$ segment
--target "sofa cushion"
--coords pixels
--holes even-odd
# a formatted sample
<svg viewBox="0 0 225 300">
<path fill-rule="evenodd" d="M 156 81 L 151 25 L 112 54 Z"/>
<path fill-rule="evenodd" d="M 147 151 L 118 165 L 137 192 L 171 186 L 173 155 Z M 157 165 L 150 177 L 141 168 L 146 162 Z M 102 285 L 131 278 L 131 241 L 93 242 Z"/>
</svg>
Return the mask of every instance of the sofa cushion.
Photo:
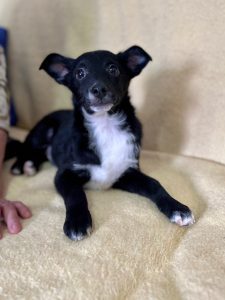
<svg viewBox="0 0 225 300">
<path fill-rule="evenodd" d="M 1 24 L 8 28 L 10 33 L 9 64 L 10 85 L 15 101 L 15 105 L 20 126 L 29 129 L 45 114 L 54 110 L 71 106 L 70 93 L 67 89 L 57 84 L 43 72 L 38 71 L 40 64 L 47 55 L 52 52 L 60 53 L 66 56 L 76 57 L 84 52 L 100 49 L 106 49 L 116 53 L 136 44 L 140 45 L 152 56 L 153 60 L 140 76 L 134 79 L 131 86 L 132 101 L 144 126 L 144 136 L 143 145 L 145 149 L 202 157 L 225 163 L 225 141 L 224 137 L 225 127 L 224 117 L 225 111 L 225 87 L 224 80 L 225 76 L 224 59 L 225 48 L 224 29 L 224 0 L 218 0 L 214 2 L 193 0 L 185 1 L 172 0 L 168 1 L 151 1 L 147 0 L 137 1 L 124 0 L 120 1 L 109 1 L 97 0 L 93 1 L 73 0 L 61 1 L 31 0 L 16 1 L 0 0 L 0 16 Z"/>
<path fill-rule="evenodd" d="M 33 177 L 18 176 L 13 178 L 9 173 L 10 161 L 5 164 L 5 177 L 8 184 L 7 198 L 24 201 L 31 209 L 34 217 L 23 222 L 23 230 L 20 234 L 13 236 L 4 231 L 4 236 L 0 243 L 0 299 L 7 299 L 95 299 L 223 299 L 225 292 L 224 280 L 225 276 L 225 204 L 224 200 L 225 188 L 224 182 L 225 174 L 225 166 L 208 161 L 154 152 L 141 152 L 141 167 L 144 172 L 159 180 L 173 196 L 191 208 L 195 214 L 196 222 L 193 226 L 182 228 L 170 223 L 157 209 L 154 204 L 142 197 L 116 190 L 102 191 L 87 191 L 89 207 L 93 217 L 94 230 L 91 236 L 79 242 L 70 241 L 64 234 L 62 229 L 65 213 L 63 201 L 54 189 L 53 180 L 56 169 L 48 163 L 44 164 L 40 172 Z"/>
</svg>

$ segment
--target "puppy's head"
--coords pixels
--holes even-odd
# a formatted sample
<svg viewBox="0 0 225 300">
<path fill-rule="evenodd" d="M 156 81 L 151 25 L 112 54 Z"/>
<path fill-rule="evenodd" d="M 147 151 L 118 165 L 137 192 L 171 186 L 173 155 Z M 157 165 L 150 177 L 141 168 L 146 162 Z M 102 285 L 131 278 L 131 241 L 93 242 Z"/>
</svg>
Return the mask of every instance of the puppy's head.
<svg viewBox="0 0 225 300">
<path fill-rule="evenodd" d="M 108 51 L 96 51 L 85 53 L 74 60 L 55 53 L 48 55 L 42 63 L 39 69 L 43 69 L 60 84 L 64 84 L 71 90 L 74 95 L 75 103 L 81 106 L 89 113 L 94 113 L 108 111 L 120 103 L 127 92 L 130 80 L 134 77 L 138 75 L 151 59 L 151 57 L 141 48 L 137 46 L 133 46 L 125 51 L 117 54 L 114 54 Z"/>
</svg>

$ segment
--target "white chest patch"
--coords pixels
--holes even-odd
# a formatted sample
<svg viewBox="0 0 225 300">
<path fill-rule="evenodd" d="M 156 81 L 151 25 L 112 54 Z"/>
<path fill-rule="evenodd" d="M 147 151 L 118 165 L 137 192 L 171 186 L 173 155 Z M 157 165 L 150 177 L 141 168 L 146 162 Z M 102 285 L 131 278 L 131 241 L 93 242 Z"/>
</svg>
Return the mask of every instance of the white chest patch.
<svg viewBox="0 0 225 300">
<path fill-rule="evenodd" d="M 136 144 L 134 135 L 125 129 L 121 129 L 126 117 L 122 114 L 109 115 L 107 112 L 91 115 L 84 112 L 84 115 L 86 120 L 86 124 L 92 144 L 99 156 L 101 161 L 101 165 L 84 165 L 74 164 L 74 169 L 88 169 L 91 175 L 91 180 L 84 186 L 93 189 L 106 189 L 112 186 L 121 175 L 130 167 L 136 168 L 138 163 L 135 157 L 135 153 L 139 150 Z"/>
</svg>

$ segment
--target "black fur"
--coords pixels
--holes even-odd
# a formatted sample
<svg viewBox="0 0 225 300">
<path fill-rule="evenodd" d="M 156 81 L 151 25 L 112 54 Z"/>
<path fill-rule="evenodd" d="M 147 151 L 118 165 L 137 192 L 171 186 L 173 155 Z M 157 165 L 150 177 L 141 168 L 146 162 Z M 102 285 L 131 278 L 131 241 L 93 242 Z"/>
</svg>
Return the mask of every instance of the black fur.
<svg viewBox="0 0 225 300">
<path fill-rule="evenodd" d="M 96 165 L 101 166 L 101 157 L 90 139 L 90 135 L 84 119 L 84 111 L 91 116 L 100 110 L 110 107 L 106 113 L 112 116 L 120 114 L 125 115 L 125 120 L 121 125 L 120 130 L 133 134 L 134 138 L 135 159 L 139 159 L 139 149 L 142 134 L 141 125 L 136 116 L 128 94 L 128 88 L 131 79 L 139 74 L 152 58 L 141 48 L 136 45 L 116 55 L 108 51 L 97 51 L 86 53 L 75 59 L 67 58 L 58 54 L 49 54 L 39 68 L 44 70 L 59 83 L 68 87 L 72 91 L 74 111 L 67 110 L 54 112 L 45 117 L 32 129 L 17 155 L 17 160 L 11 169 L 13 173 L 30 173 L 29 166 L 34 171 L 38 170 L 41 163 L 49 159 L 58 169 L 55 179 L 55 185 L 57 190 L 63 197 L 66 209 L 66 217 L 64 227 L 65 234 L 71 239 L 78 240 L 89 234 L 92 226 L 92 220 L 83 186 L 91 180 L 91 173 L 86 169 L 74 169 L 74 164 L 85 165 Z M 182 222 L 187 217 L 191 218 L 191 212 L 189 208 L 175 200 L 168 194 L 158 181 L 143 174 L 138 166 L 134 168 L 131 167 L 124 171 L 112 185 L 112 187 L 145 196 L 154 201 L 160 211 L 173 221 L 174 215 L 178 213 Z M 31 161 L 27 166 L 27 161 Z"/>
</svg>

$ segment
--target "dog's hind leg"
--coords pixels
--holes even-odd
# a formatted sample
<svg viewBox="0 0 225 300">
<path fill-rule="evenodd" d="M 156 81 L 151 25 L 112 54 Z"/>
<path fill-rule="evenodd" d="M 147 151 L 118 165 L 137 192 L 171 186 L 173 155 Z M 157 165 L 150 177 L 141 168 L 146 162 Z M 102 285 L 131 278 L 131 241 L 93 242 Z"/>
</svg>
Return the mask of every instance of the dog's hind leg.
<svg viewBox="0 0 225 300">
<path fill-rule="evenodd" d="M 25 174 L 31 176 L 35 174 L 39 169 L 40 165 L 44 162 L 48 160 L 48 150 L 51 146 L 51 143 L 57 126 L 53 123 L 51 118 L 45 118 L 34 127 L 30 132 L 25 140 L 21 145 L 18 153 L 17 154 L 17 159 L 11 168 L 11 173 L 15 175 Z"/>
<path fill-rule="evenodd" d="M 41 149 L 41 147 L 35 148 L 32 142 L 32 140 L 30 136 L 29 139 L 24 142 L 20 147 L 20 151 L 17 155 L 17 159 L 11 168 L 11 173 L 15 175 L 19 175 L 24 174 L 30 176 L 35 175 L 39 168 L 41 164 L 42 163 L 47 160 L 47 158 L 45 153 L 46 152 Z"/>
<path fill-rule="evenodd" d="M 12 165 L 11 169 L 11 173 L 14 175 L 19 175 L 24 174 L 28 176 L 31 176 L 36 174 L 40 166 L 43 162 L 47 160 L 46 156 L 43 152 L 38 149 L 32 149 L 34 148 L 27 146 L 29 145 L 22 144 L 21 151 L 21 152 L 17 157 L 17 158 L 16 162 Z"/>
</svg>

